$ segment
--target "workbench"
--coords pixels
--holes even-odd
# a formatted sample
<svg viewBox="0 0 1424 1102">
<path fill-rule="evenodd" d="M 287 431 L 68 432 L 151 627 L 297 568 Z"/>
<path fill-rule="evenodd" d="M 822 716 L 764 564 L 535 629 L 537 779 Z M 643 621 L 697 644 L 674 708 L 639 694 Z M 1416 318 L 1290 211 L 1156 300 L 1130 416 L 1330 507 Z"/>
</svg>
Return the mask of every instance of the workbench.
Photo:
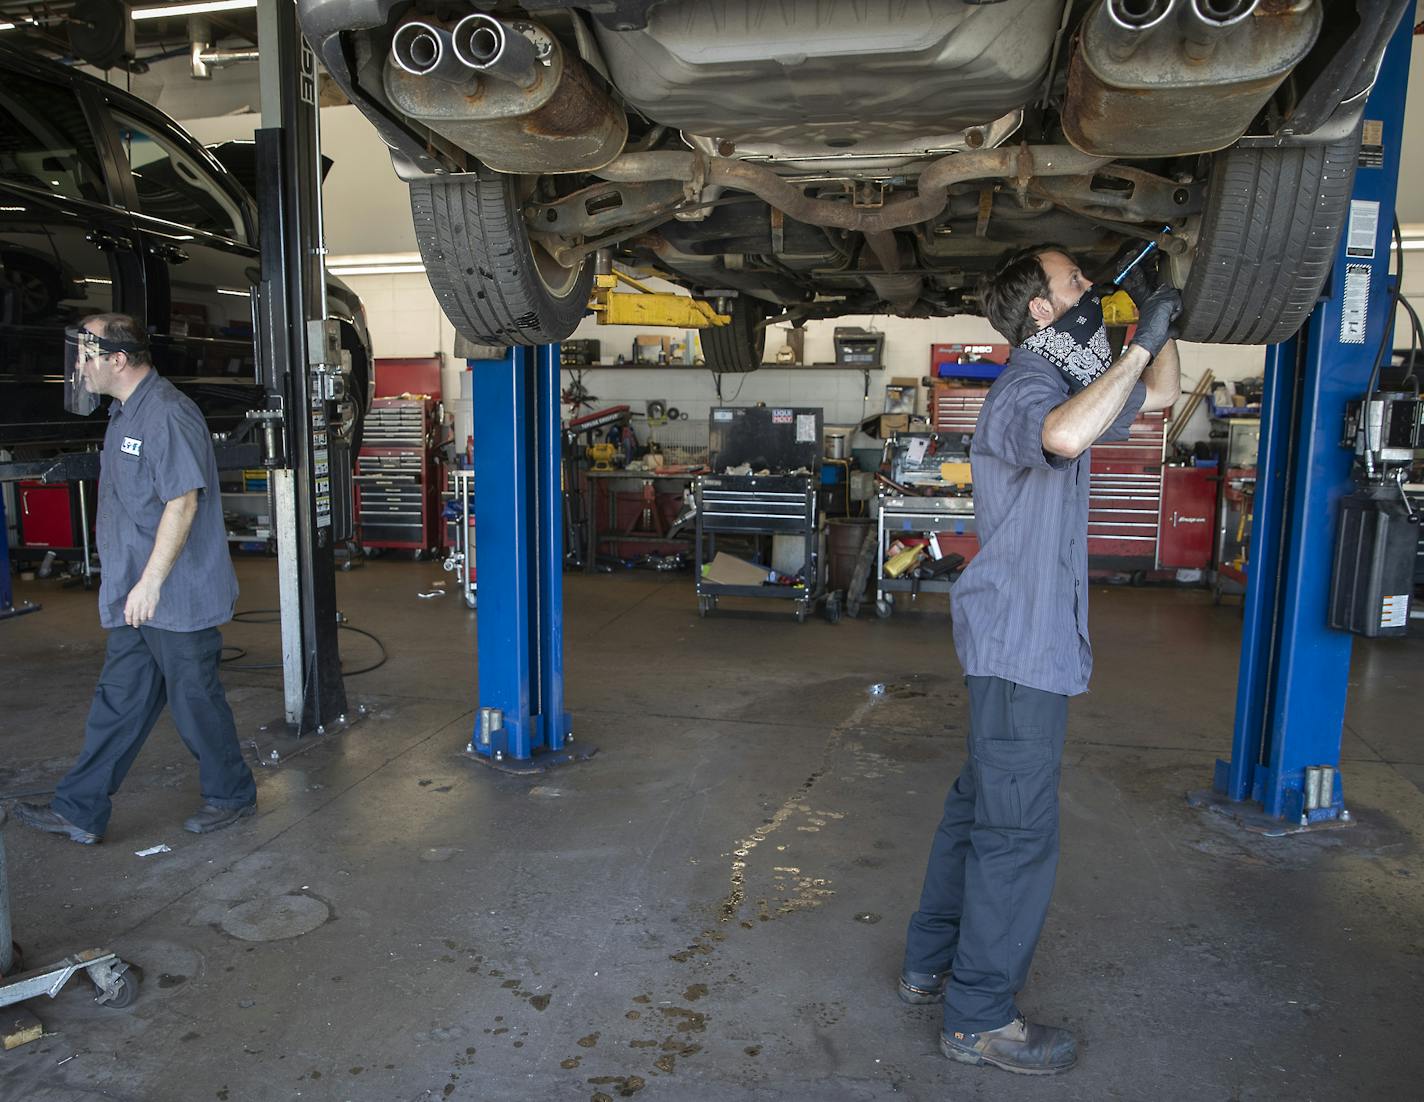
<svg viewBox="0 0 1424 1102">
<path fill-rule="evenodd" d="M 690 545 L 692 541 L 688 536 L 669 537 L 665 533 L 671 522 L 662 525 L 654 503 L 652 521 L 660 526 L 657 530 L 633 527 L 626 531 L 618 531 L 616 482 L 639 482 L 645 487 L 656 487 L 660 484 L 678 484 L 689 488 L 699 475 L 689 473 L 659 473 L 618 469 L 603 471 L 588 469 L 581 472 L 588 480 L 588 501 L 584 569 L 585 574 L 596 573 L 597 551 L 601 542 L 614 541 L 621 543 L 676 544 Z M 600 512 L 597 489 L 600 482 L 609 483 L 605 496 L 607 503 L 607 535 L 601 534 L 599 519 Z M 642 523 L 641 515 L 634 525 Z"/>
</svg>

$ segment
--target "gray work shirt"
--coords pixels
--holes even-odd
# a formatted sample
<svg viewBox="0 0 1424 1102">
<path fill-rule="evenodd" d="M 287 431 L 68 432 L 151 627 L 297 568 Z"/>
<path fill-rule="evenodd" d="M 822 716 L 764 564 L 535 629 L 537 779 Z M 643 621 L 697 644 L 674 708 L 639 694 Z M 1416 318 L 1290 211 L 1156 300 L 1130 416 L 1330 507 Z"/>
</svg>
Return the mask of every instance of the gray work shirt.
<svg viewBox="0 0 1424 1102">
<path fill-rule="evenodd" d="M 994 676 L 1048 692 L 1074 696 L 1087 690 L 1092 664 L 1087 621 L 1088 601 L 1086 544 L 1089 507 L 1089 452 L 1071 460 L 1045 454 L 1042 442 L 1043 422 L 1050 411 L 1070 397 L 1069 386 L 1055 366 L 1032 351 L 1016 347 L 982 406 L 970 452 L 979 550 L 951 590 L 955 646 L 966 675 Z M 1140 381 L 1101 441 L 1124 440 L 1145 399 L 1146 388 Z"/>
<path fill-rule="evenodd" d="M 195 403 L 152 369 L 125 402 L 111 401 L 101 461 L 97 542 L 101 565 L 100 616 L 104 629 L 124 627 L 124 608 L 129 592 L 138 581 L 153 550 L 158 526 L 166 503 L 197 488 L 198 505 L 190 533 L 163 585 L 151 627 L 174 631 L 199 631 L 230 620 L 238 591 L 227 543 L 216 459 L 208 428 Z"/>
</svg>

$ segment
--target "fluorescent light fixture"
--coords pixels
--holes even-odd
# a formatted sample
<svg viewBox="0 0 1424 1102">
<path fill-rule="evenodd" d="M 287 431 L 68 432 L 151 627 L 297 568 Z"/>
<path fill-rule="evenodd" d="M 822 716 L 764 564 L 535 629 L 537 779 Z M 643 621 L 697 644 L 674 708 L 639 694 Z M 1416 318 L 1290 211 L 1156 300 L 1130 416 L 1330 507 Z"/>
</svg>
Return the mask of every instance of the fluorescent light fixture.
<svg viewBox="0 0 1424 1102">
<path fill-rule="evenodd" d="M 251 290 L 239 290 L 222 287 L 218 287 L 216 291 L 220 294 L 247 299 L 250 298 Z"/>
<path fill-rule="evenodd" d="M 10 22 L 0 22 L 0 31 L 6 31 L 15 29 L 16 25 Z"/>
<path fill-rule="evenodd" d="M 413 265 L 380 265 L 345 267 L 328 267 L 327 271 L 331 274 L 339 276 L 355 276 L 397 274 L 423 274 L 425 270 L 422 264 Z"/>
<path fill-rule="evenodd" d="M 326 269 L 334 275 L 422 274 L 425 270 L 420 253 L 389 253 L 385 254 L 356 254 L 327 257 Z"/>
<path fill-rule="evenodd" d="M 138 7 L 131 10 L 131 17 L 136 21 L 141 20 L 183 16 L 251 9 L 257 8 L 257 0 L 199 0 L 201 2 L 183 3 L 143 7 Z"/>
</svg>

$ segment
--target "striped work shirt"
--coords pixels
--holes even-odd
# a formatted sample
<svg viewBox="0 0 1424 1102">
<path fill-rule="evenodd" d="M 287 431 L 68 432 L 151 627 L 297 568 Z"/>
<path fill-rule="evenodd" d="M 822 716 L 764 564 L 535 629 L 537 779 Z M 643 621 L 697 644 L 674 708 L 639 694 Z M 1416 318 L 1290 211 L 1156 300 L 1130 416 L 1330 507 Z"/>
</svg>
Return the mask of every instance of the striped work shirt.
<svg viewBox="0 0 1424 1102">
<path fill-rule="evenodd" d="M 954 641 L 966 675 L 994 676 L 1048 692 L 1074 696 L 1087 690 L 1092 664 L 1088 630 L 1087 539 L 1089 488 L 1089 452 L 1072 460 L 1045 454 L 1042 443 L 1043 423 L 1048 413 L 1070 397 L 1070 387 L 1053 365 L 1032 351 L 1016 347 L 982 407 L 970 452 L 979 550 L 952 589 Z M 1124 440 L 1146 397 L 1146 387 L 1139 381 L 1120 415 L 1101 437 L 1103 441 Z"/>
</svg>

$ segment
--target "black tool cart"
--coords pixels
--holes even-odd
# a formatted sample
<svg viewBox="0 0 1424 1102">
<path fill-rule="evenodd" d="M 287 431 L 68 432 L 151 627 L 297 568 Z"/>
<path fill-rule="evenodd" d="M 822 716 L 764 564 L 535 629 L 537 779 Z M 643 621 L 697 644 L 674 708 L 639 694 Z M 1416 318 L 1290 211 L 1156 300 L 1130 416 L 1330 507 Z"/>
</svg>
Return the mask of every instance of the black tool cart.
<svg viewBox="0 0 1424 1102">
<path fill-rule="evenodd" d="M 713 473 L 698 477 L 696 484 L 695 566 L 699 611 L 703 616 L 716 607 L 719 596 L 765 597 L 794 600 L 797 619 L 802 622 L 821 594 L 817 499 L 822 448 L 823 415 L 821 408 L 713 407 L 709 423 L 709 465 Z M 703 565 L 717 554 L 717 534 L 757 537 L 796 534 L 804 540 L 803 567 L 797 584 L 728 584 L 705 579 Z"/>
</svg>

